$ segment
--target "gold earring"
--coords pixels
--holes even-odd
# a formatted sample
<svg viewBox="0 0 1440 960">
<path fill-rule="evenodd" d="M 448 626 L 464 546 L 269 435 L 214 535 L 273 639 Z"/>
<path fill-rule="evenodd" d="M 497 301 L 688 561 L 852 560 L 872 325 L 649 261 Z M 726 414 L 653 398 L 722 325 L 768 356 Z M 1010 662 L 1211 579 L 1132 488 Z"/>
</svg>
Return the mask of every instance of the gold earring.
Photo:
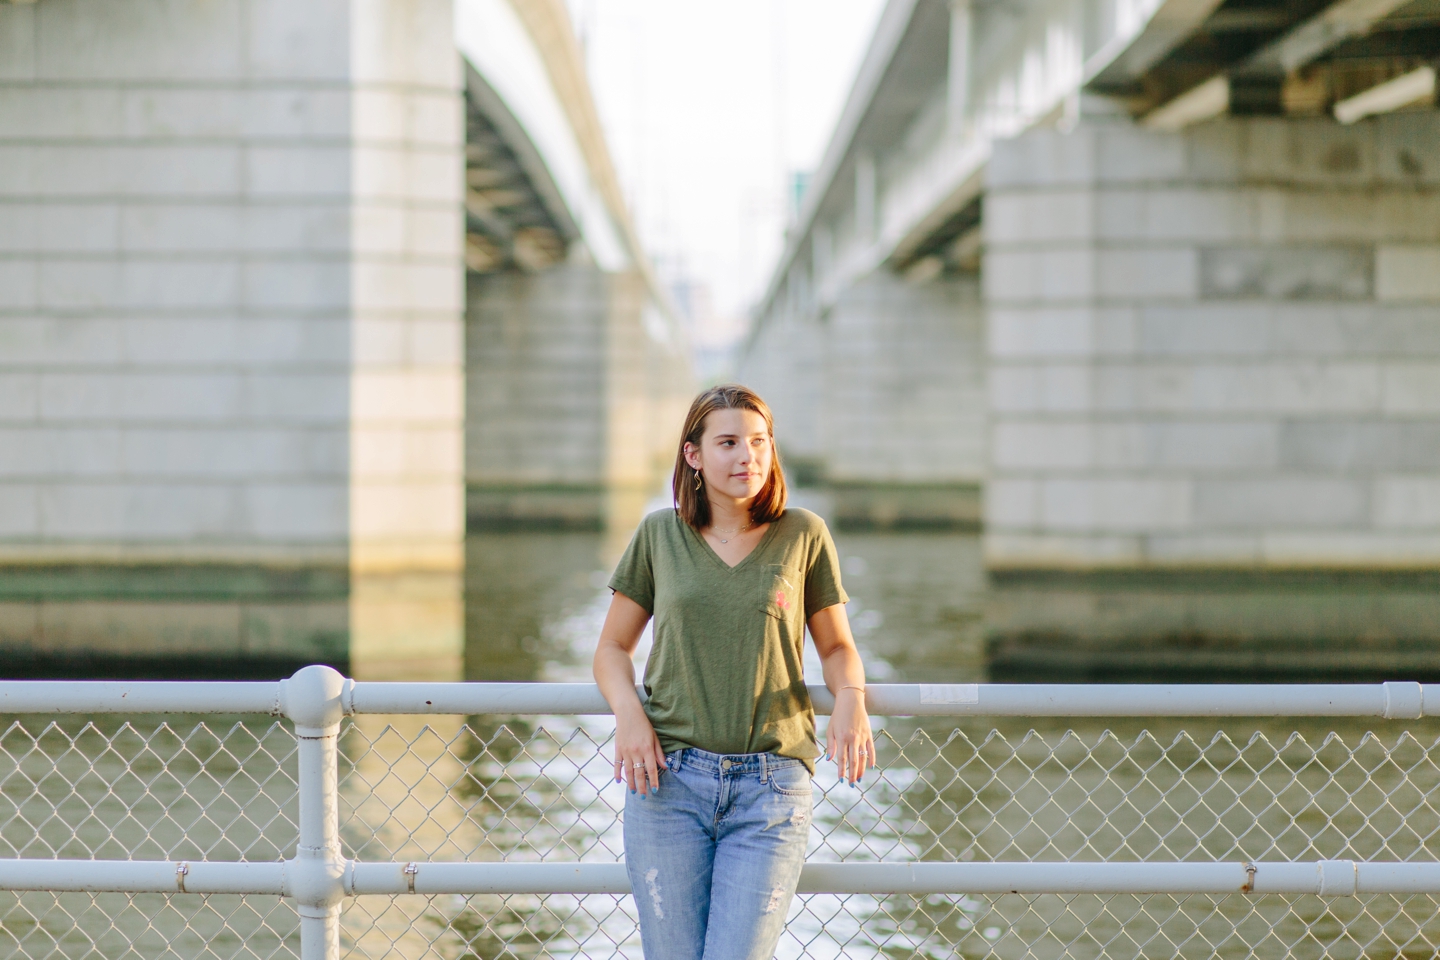
<svg viewBox="0 0 1440 960">
<path fill-rule="evenodd" d="M 702 479 L 700 471 L 695 470 L 694 476 L 695 482 L 695 489 L 698 490 L 702 488 Z"/>
</svg>

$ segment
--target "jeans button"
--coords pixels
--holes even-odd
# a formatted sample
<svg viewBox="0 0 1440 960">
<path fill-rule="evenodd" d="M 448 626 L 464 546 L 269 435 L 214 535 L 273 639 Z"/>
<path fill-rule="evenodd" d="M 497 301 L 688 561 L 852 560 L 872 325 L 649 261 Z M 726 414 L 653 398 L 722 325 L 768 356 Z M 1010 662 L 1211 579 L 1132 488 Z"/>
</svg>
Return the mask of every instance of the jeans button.
<svg viewBox="0 0 1440 960">
<path fill-rule="evenodd" d="M 727 771 L 732 767 L 732 761 L 728 759 L 722 759 L 720 766 L 722 770 Z"/>
</svg>

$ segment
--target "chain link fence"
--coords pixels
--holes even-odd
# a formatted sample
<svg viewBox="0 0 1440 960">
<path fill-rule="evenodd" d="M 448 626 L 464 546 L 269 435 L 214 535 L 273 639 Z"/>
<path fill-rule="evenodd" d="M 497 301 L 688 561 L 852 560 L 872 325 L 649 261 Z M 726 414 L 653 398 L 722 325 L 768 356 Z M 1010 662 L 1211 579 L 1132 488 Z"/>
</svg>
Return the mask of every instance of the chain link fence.
<svg viewBox="0 0 1440 960">
<path fill-rule="evenodd" d="M 1097 720 L 1047 724 L 891 719 L 877 735 L 880 768 L 857 790 L 820 769 L 811 861 L 1077 861 L 1440 860 L 1440 741 L 1413 733 L 1432 723 L 1306 722 L 1263 728 L 1239 724 L 1113 728 Z M 0 733 L 0 857 L 275 861 L 297 845 L 296 740 L 288 724 L 270 720 L 56 719 L 20 717 Z M 907 896 L 797 896 L 779 953 L 783 957 L 1116 957 L 1159 956 L 1432 957 L 1440 946 L 1440 918 L 1434 896 Z M 339 742 L 341 835 L 345 857 L 373 861 L 620 861 L 622 788 L 611 781 L 607 718 L 426 718 L 359 716 L 345 721 Z M 289 901 L 265 896 L 7 892 L 0 895 L 0 955 L 28 958 L 297 957 L 297 916 Z M 344 902 L 342 948 L 354 957 L 439 958 L 639 957 L 634 908 L 629 896 L 356 896 Z"/>
<path fill-rule="evenodd" d="M 215 860 L 280 860 L 294 850 L 297 836 L 295 737 L 287 723 L 250 721 L 224 724 L 139 718 L 133 720 L 12 718 L 0 734 L 0 858 Z M 293 957 L 298 926 L 294 908 L 278 898 L 232 896 L 178 897 L 157 894 L 0 892 L 0 956 L 23 958 Z"/>
</svg>

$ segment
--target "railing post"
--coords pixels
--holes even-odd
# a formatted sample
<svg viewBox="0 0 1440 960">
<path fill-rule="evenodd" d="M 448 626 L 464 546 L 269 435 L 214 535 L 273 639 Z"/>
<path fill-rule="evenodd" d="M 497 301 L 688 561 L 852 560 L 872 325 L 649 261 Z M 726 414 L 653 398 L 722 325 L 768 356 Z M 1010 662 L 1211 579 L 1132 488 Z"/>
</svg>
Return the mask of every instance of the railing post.
<svg viewBox="0 0 1440 960">
<path fill-rule="evenodd" d="M 309 665 L 281 684 L 280 702 L 283 713 L 294 723 L 298 746 L 299 839 L 295 858 L 287 863 L 286 891 L 296 899 L 300 919 L 302 960 L 339 960 L 339 917 L 345 864 L 341 854 L 338 830 L 338 734 L 343 713 L 342 696 L 347 680 L 330 667 Z"/>
</svg>

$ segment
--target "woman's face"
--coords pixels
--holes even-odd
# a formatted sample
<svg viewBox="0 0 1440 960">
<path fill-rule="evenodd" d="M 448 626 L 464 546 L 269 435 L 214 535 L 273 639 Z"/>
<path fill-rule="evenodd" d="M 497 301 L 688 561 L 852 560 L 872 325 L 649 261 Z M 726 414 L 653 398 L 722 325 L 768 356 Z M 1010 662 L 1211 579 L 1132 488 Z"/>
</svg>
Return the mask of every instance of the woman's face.
<svg viewBox="0 0 1440 960">
<path fill-rule="evenodd" d="M 752 499 L 762 490 L 770 475 L 773 459 L 773 444 L 763 417 L 754 411 L 745 409 L 722 409 L 708 414 L 699 447 L 689 443 L 685 445 L 686 460 L 692 468 L 700 470 L 707 488 L 713 493 L 741 500 Z"/>
</svg>

